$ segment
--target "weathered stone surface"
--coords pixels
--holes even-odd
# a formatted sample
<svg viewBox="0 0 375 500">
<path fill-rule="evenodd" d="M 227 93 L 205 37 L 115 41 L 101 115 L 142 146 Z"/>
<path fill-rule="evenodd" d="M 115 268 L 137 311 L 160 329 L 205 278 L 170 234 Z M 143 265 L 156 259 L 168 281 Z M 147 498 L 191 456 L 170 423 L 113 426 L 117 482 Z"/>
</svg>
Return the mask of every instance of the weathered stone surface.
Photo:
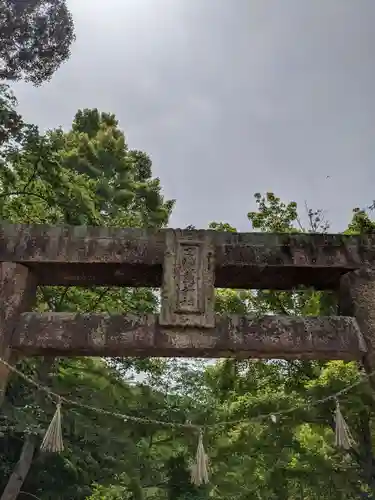
<svg viewBox="0 0 375 500">
<path fill-rule="evenodd" d="M 0 260 L 16 261 L 28 263 L 63 263 L 67 262 L 80 264 L 91 263 L 105 263 L 120 264 L 125 263 L 133 265 L 140 264 L 148 265 L 163 264 L 163 256 L 165 245 L 164 232 L 132 228 L 120 228 L 73 226 L 58 226 L 7 224 L 3 222 L 0 226 Z"/>
<path fill-rule="evenodd" d="M 346 274 L 341 280 L 339 296 L 339 308 L 341 314 L 349 315 L 355 317 L 360 328 L 367 348 L 367 353 L 364 360 L 364 365 L 368 373 L 375 371 L 375 271 L 370 269 L 365 268 Z M 373 385 L 375 389 L 375 380 L 372 380 Z"/>
<path fill-rule="evenodd" d="M 212 232 L 194 232 L 190 235 L 177 230 L 171 230 L 166 233 L 166 247 L 163 271 L 163 279 L 161 299 L 161 305 L 160 324 L 166 326 L 184 326 L 210 328 L 215 327 L 214 306 L 214 248 L 212 244 Z"/>
<path fill-rule="evenodd" d="M 160 286 L 162 282 L 162 272 L 167 230 L 120 229 L 112 228 L 30 226 L 26 225 L 12 225 L 1 223 L 0 228 L 0 261 L 24 263 L 36 271 L 41 284 L 86 285 Z M 311 285 L 321 289 L 338 288 L 341 275 L 366 265 L 373 265 L 375 261 L 375 235 L 354 236 L 315 234 L 284 234 L 236 233 L 209 231 L 212 235 L 212 240 L 215 251 L 215 287 L 289 289 L 298 285 Z M 181 230 L 181 238 L 200 240 L 203 231 Z"/>
<path fill-rule="evenodd" d="M 305 318 L 276 316 L 252 317 L 232 316 L 216 318 L 216 327 L 211 330 L 199 328 L 163 328 L 155 315 L 131 316 L 101 314 L 39 313 L 23 313 L 12 338 L 12 346 L 26 355 L 53 355 L 128 356 L 151 357 L 165 356 L 194 357 L 280 358 L 291 359 L 361 359 L 365 353 L 365 346 L 355 319 L 346 317 L 309 317 Z"/>
<path fill-rule="evenodd" d="M 0 357 L 9 362 L 14 362 L 16 358 L 10 347 L 11 343 L 11 335 L 19 319 L 19 315 L 24 311 L 32 308 L 36 295 L 36 282 L 34 277 L 25 266 L 16 263 L 0 262 Z M 5 366 L 0 364 L 0 406 L 2 402 L 7 383 L 9 372 Z"/>
</svg>

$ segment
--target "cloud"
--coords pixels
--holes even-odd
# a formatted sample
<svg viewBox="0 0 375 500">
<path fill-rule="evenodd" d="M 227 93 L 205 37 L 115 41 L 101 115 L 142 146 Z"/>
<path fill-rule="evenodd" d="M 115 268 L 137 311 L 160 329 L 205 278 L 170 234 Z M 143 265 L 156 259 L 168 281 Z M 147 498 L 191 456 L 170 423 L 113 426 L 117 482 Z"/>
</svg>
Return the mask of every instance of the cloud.
<svg viewBox="0 0 375 500">
<path fill-rule="evenodd" d="M 146 150 L 153 157 L 155 173 L 160 176 L 167 195 L 179 200 L 171 223 L 177 226 L 192 224 L 203 227 L 211 220 L 225 219 L 243 229 L 247 229 L 246 214 L 252 207 L 252 196 L 255 191 L 273 190 L 282 197 L 326 209 L 335 229 L 342 229 L 348 219 L 352 206 L 369 204 L 374 196 L 374 152 L 375 102 L 373 95 L 375 80 L 374 43 L 375 2 L 371 0 L 339 0 L 302 2 L 298 0 L 235 0 L 207 0 L 200 2 L 181 0 L 122 0 L 93 1 L 71 0 L 71 7 L 76 21 L 78 37 L 70 60 L 42 90 L 19 84 L 17 90 L 23 111 L 28 118 L 48 128 L 60 124 L 68 127 L 77 108 L 93 106 L 116 113 L 127 134 L 130 146 Z"/>
</svg>

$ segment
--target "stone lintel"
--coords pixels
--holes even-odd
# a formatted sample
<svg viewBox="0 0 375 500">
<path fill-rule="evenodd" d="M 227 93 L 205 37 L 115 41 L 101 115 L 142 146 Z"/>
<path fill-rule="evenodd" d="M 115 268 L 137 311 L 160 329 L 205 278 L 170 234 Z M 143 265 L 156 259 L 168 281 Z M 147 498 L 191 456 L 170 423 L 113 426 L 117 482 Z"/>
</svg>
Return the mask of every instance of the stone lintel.
<svg viewBox="0 0 375 500">
<path fill-rule="evenodd" d="M 163 279 L 164 253 L 166 249 L 166 236 L 170 230 L 152 230 L 61 226 L 17 225 L 2 223 L 0 227 L 0 261 L 19 262 L 33 268 L 37 274 L 40 284 L 51 285 L 107 285 L 160 287 Z M 319 289 L 338 289 L 341 274 L 375 263 L 375 235 L 348 236 L 344 235 L 309 234 L 236 233 L 196 230 L 179 230 L 182 238 L 200 240 L 203 233 L 211 233 L 215 256 L 215 287 L 244 288 L 289 289 L 299 285 L 314 286 Z"/>
<path fill-rule="evenodd" d="M 12 347 L 27 355 L 47 355 L 76 356 L 80 355 L 99 356 L 176 357 L 204 357 L 209 358 L 226 357 L 245 358 L 330 359 L 361 360 L 366 350 L 355 319 L 348 317 L 306 317 L 266 316 L 260 317 L 216 316 L 216 327 L 211 330 L 199 328 L 163 328 L 158 322 L 158 316 L 150 315 L 136 316 L 126 315 L 57 313 L 23 313 L 12 338 Z"/>
</svg>

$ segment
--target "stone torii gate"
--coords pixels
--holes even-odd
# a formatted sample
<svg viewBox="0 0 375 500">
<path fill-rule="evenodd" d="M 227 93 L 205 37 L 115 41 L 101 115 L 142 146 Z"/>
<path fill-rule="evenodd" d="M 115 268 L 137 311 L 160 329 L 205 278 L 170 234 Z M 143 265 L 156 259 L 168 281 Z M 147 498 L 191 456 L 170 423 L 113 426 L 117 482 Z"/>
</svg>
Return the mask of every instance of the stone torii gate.
<svg viewBox="0 0 375 500">
<path fill-rule="evenodd" d="M 134 356 L 209 357 L 363 360 L 368 372 L 375 369 L 375 275 L 373 269 L 375 261 L 375 237 L 311 234 L 232 233 L 201 230 L 156 230 L 1 224 L 0 229 L 0 357 L 12 361 L 12 354 L 24 356 Z M 162 287 L 160 315 L 84 314 L 47 312 L 41 313 L 31 312 L 38 285 Z M 311 286 L 321 290 L 334 290 L 339 294 L 340 316 L 312 317 L 215 315 L 214 310 L 214 287 L 290 290 L 300 285 Z M 0 372 L 0 389 L 6 386 L 7 372 L 3 366 Z"/>
</svg>

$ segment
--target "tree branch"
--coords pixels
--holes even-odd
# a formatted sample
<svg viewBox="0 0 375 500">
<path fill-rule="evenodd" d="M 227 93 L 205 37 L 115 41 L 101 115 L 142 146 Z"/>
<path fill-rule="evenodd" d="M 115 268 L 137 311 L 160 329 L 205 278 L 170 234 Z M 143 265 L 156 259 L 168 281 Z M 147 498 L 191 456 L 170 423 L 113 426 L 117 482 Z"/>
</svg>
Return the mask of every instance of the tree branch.
<svg viewBox="0 0 375 500">
<path fill-rule="evenodd" d="M 3 198 L 7 196 L 19 196 L 23 195 L 28 196 L 33 196 L 38 198 L 44 201 L 49 205 L 50 205 L 50 200 L 39 194 L 31 192 L 23 191 L 11 191 L 13 192 L 1 193 L 0 194 L 0 198 Z"/>
<path fill-rule="evenodd" d="M 46 294 L 43 287 L 40 287 L 41 292 L 45 301 L 49 307 L 51 311 L 53 311 L 55 310 L 55 306 L 54 305 L 50 300 Z"/>
<path fill-rule="evenodd" d="M 27 189 L 31 183 L 35 178 L 37 174 L 38 168 L 40 164 L 40 159 L 37 159 L 34 164 L 33 172 L 27 181 L 22 191 L 22 193 L 24 193 L 28 190 Z"/>
<path fill-rule="evenodd" d="M 110 287 L 108 287 L 102 291 L 99 295 L 95 301 L 93 301 L 91 309 L 92 310 L 94 311 L 97 307 L 106 294 L 110 289 Z"/>
<path fill-rule="evenodd" d="M 61 295 L 59 302 L 56 307 L 56 311 L 58 311 L 61 307 L 64 299 L 65 299 L 68 292 L 70 288 L 70 286 L 66 286 L 62 294 Z"/>
<path fill-rule="evenodd" d="M 37 500 L 41 500 L 40 497 L 38 497 L 35 495 L 31 493 L 24 491 L 20 491 L 20 494 L 25 495 L 27 495 Z"/>
</svg>

